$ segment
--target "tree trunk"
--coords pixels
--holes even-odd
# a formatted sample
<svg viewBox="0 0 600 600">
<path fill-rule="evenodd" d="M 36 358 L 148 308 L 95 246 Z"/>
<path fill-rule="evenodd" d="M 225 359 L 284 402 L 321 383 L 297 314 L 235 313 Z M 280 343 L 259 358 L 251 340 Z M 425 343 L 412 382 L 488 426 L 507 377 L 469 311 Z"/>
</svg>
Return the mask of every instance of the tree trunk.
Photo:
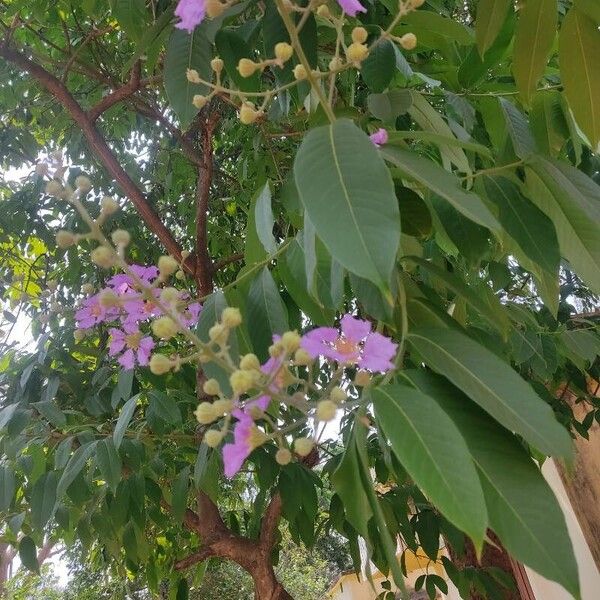
<svg viewBox="0 0 600 600">
<path fill-rule="evenodd" d="M 253 578 L 255 589 L 255 600 L 293 600 L 292 596 L 288 593 L 282 585 L 277 579 L 273 567 L 266 561 L 262 562 L 251 574 Z"/>
</svg>

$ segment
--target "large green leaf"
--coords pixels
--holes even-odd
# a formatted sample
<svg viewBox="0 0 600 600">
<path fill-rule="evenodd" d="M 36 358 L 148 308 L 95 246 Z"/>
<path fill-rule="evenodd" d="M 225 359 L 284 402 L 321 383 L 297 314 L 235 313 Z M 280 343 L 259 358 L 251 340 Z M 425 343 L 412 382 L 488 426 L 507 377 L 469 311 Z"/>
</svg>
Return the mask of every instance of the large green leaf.
<svg viewBox="0 0 600 600">
<path fill-rule="evenodd" d="M 206 35 L 204 24 L 194 29 L 191 34 L 179 29 L 174 29 L 168 41 L 164 63 L 164 85 L 169 102 L 179 119 L 182 129 L 187 129 L 198 110 L 192 103 L 194 95 L 207 93 L 206 86 L 191 83 L 187 80 L 186 73 L 188 69 L 195 69 L 205 81 L 210 81 L 212 74 L 210 63 L 212 56 L 211 45 Z"/>
<path fill-rule="evenodd" d="M 529 104 L 548 62 L 549 56 L 557 30 L 558 16 L 557 0 L 528 0 L 521 8 L 517 26 L 513 57 L 513 72 L 519 92 L 525 103 Z"/>
<path fill-rule="evenodd" d="M 230 79 L 236 87 L 243 91 L 251 92 L 259 90 L 260 84 L 260 76 L 258 71 L 249 77 L 242 77 L 237 69 L 240 59 L 245 58 L 254 59 L 252 51 L 244 39 L 231 29 L 221 29 L 216 33 L 215 40 L 215 44 L 218 55 L 223 59 L 226 72 Z"/>
<path fill-rule="evenodd" d="M 487 527 L 487 516 L 483 494 L 476 470 L 465 442 L 453 422 L 429 396 L 405 385 L 390 385 L 374 389 L 373 398 L 377 420 L 397 457 L 411 477 L 436 506 L 451 522 L 470 536 L 480 551 Z"/>
<path fill-rule="evenodd" d="M 349 120 L 341 119 L 332 124 L 314 129 L 305 137 L 296 157 L 294 168 L 296 184 L 307 214 L 315 228 L 318 236 L 325 244 L 333 257 L 351 272 L 370 280 L 381 288 L 388 288 L 400 240 L 400 222 L 398 206 L 389 172 L 369 138 Z"/>
<path fill-rule="evenodd" d="M 562 94 L 558 91 L 554 90 L 549 90 L 537 93 L 534 97 L 530 114 L 530 126 L 538 147 L 543 153 L 554 157 L 558 156 L 570 135 L 568 125 L 563 110 Z"/>
<path fill-rule="evenodd" d="M 545 454 L 566 457 L 572 456 L 572 446 L 567 430 L 558 423 L 552 410 L 512 368 L 495 354 L 466 335 L 450 328 L 416 328 L 409 333 L 409 342 L 429 366 L 446 377 L 506 428 L 523 436 L 526 441 Z"/>
<path fill-rule="evenodd" d="M 186 466 L 177 476 L 173 484 L 172 493 L 171 512 L 176 523 L 181 523 L 183 519 L 187 506 L 187 502 L 190 480 L 190 468 Z"/>
<path fill-rule="evenodd" d="M 46 400 L 38 402 L 32 404 L 40 414 L 46 418 L 52 425 L 59 428 L 64 427 L 67 421 L 64 413 L 59 408 L 54 400 Z"/>
<path fill-rule="evenodd" d="M 395 53 L 393 44 L 388 40 L 384 40 L 372 49 L 366 60 L 361 63 L 361 74 L 369 89 L 376 93 L 383 92 L 391 81 L 395 73 L 396 61 Z"/>
<path fill-rule="evenodd" d="M 106 438 L 97 444 L 96 453 L 96 457 L 99 468 L 103 478 L 110 488 L 115 492 L 121 479 L 121 472 L 122 464 L 120 456 L 116 448 L 112 438 Z"/>
<path fill-rule="evenodd" d="M 383 121 L 393 124 L 398 116 L 407 112 L 412 102 L 412 96 L 410 91 L 405 89 L 393 89 L 386 93 L 370 94 L 367 99 L 367 105 L 369 110 L 374 117 Z"/>
<path fill-rule="evenodd" d="M 120 447 L 122 441 L 126 430 L 136 408 L 139 397 L 139 393 L 131 398 L 123 405 L 113 432 L 113 440 L 116 450 Z"/>
<path fill-rule="evenodd" d="M 435 163 L 412 152 L 386 145 L 381 151 L 384 158 L 400 169 L 405 175 L 427 187 L 435 193 L 449 202 L 460 212 L 469 219 L 494 231 L 498 229 L 498 223 L 483 201 L 475 193 L 466 192 L 461 186 L 458 179 Z"/>
<path fill-rule="evenodd" d="M 64 495 L 67 489 L 79 474 L 94 451 L 97 443 L 94 441 L 81 446 L 75 450 L 65 468 L 58 483 L 56 495 L 59 501 Z"/>
<path fill-rule="evenodd" d="M 22 564 L 29 570 L 36 573 L 39 573 L 39 563 L 38 565 L 36 546 L 34 540 L 29 536 L 24 536 L 19 543 L 19 558 Z"/>
<path fill-rule="evenodd" d="M 560 32 L 559 55 L 561 70 L 561 77 L 568 102 L 577 123 L 588 139 L 592 147 L 597 152 L 600 148 L 600 62 L 598 58 L 600 54 L 600 36 L 597 23 L 591 18 L 574 7 L 569 12 L 565 18 Z"/>
<path fill-rule="evenodd" d="M 271 193 L 269 183 L 267 182 L 257 196 L 254 208 L 254 220 L 257 235 L 266 252 L 271 255 L 276 251 L 277 245 L 273 234 L 274 220 L 271 202 Z"/>
<path fill-rule="evenodd" d="M 0 467 L 0 513 L 8 510 L 12 502 L 16 487 L 14 472 L 13 468 L 7 464 L 2 464 Z"/>
<path fill-rule="evenodd" d="M 540 157 L 532 157 L 527 164 L 527 186 L 531 200 L 554 222 L 561 253 L 571 264 L 580 277 L 596 292 L 600 292 L 600 188 L 595 182 L 580 171 L 565 163 L 547 160 Z"/>
<path fill-rule="evenodd" d="M 475 27 L 475 33 L 477 45 L 479 51 L 482 57 L 492 45 L 500 32 L 505 21 L 508 9 L 512 6 L 512 0 L 480 0 L 477 5 L 477 11 Z"/>
<path fill-rule="evenodd" d="M 45 526 L 53 514 L 57 498 L 57 488 L 58 478 L 56 472 L 52 471 L 44 474 L 38 479 L 33 487 L 30 502 L 32 521 L 32 525 L 37 531 L 41 531 Z"/>
<path fill-rule="evenodd" d="M 510 554 L 545 577 L 558 582 L 577 598 L 579 591 L 577 565 L 562 511 L 552 491 L 539 470 L 517 439 L 474 405 L 444 379 L 421 370 L 417 371 L 403 371 L 403 376 L 422 392 L 431 396 L 455 423 L 467 444 L 480 476 L 487 505 L 490 526 Z"/>
<path fill-rule="evenodd" d="M 146 4 L 144 0 L 110 0 L 111 11 L 118 23 L 123 30 L 133 41 L 138 42 L 140 41 L 146 29 L 146 19 L 147 15 L 146 8 Z"/>
<path fill-rule="evenodd" d="M 148 410 L 162 420 L 172 425 L 176 425 L 182 422 L 181 413 L 173 396 L 169 397 L 166 393 L 155 389 L 148 391 L 148 397 L 149 405 Z"/>
</svg>

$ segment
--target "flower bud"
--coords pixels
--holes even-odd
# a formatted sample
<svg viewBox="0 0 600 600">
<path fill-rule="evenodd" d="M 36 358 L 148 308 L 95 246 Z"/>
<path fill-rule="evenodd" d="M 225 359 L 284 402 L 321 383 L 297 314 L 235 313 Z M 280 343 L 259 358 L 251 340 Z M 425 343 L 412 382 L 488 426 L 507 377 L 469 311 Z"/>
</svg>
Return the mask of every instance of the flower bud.
<svg viewBox="0 0 600 600">
<path fill-rule="evenodd" d="M 182 270 L 178 270 L 175 274 L 175 278 L 179 281 L 183 281 L 185 278 L 185 274 Z"/>
<path fill-rule="evenodd" d="M 211 448 L 215 448 L 219 445 L 223 438 L 223 434 L 220 430 L 212 429 L 205 433 L 204 438 L 204 443 Z"/>
<path fill-rule="evenodd" d="M 299 366 L 306 366 L 310 365 L 313 361 L 312 357 L 304 349 L 300 348 L 295 352 L 294 357 L 294 363 Z"/>
<path fill-rule="evenodd" d="M 233 410 L 234 405 L 233 401 L 229 399 L 217 399 L 213 404 L 214 415 L 221 416 L 224 414 L 229 413 Z"/>
<path fill-rule="evenodd" d="M 211 341 L 220 345 L 224 345 L 227 340 L 229 332 L 228 329 L 218 322 L 209 329 L 209 338 Z"/>
<path fill-rule="evenodd" d="M 200 94 L 197 94 L 193 96 L 192 103 L 196 108 L 200 109 L 204 107 L 207 103 L 209 98 L 205 96 Z"/>
<path fill-rule="evenodd" d="M 349 61 L 355 63 L 359 63 L 367 58 L 369 52 L 367 46 L 363 44 L 354 42 L 347 47 L 346 51 L 346 55 Z"/>
<path fill-rule="evenodd" d="M 88 283 L 84 283 L 81 287 L 81 291 L 86 295 L 91 295 L 94 291 L 94 287 L 92 284 Z"/>
<path fill-rule="evenodd" d="M 421 7 L 424 4 L 425 0 L 409 0 L 409 5 L 414 9 Z"/>
<path fill-rule="evenodd" d="M 179 300 L 180 296 L 180 291 L 173 287 L 168 287 L 161 290 L 160 297 L 161 302 L 169 304 L 174 304 Z"/>
<path fill-rule="evenodd" d="M 104 214 L 109 215 L 115 213 L 119 208 L 119 206 L 115 199 L 109 196 L 104 196 L 101 201 L 101 209 Z"/>
<path fill-rule="evenodd" d="M 99 246 L 91 252 L 90 257 L 93 263 L 102 268 L 106 269 L 111 268 L 114 264 L 115 259 L 113 250 L 108 248 L 104 246 Z"/>
<path fill-rule="evenodd" d="M 343 65 L 343 61 L 338 57 L 333 57 L 330 62 L 328 66 L 330 71 L 336 71 L 340 69 Z"/>
<path fill-rule="evenodd" d="M 178 334 L 179 328 L 175 321 L 170 317 L 164 316 L 155 320 L 151 325 L 152 331 L 159 338 L 167 340 Z"/>
<path fill-rule="evenodd" d="M 274 358 L 278 357 L 283 354 L 285 350 L 281 342 L 281 340 L 279 340 L 271 345 L 268 349 L 269 355 Z"/>
<path fill-rule="evenodd" d="M 245 370 L 260 370 L 260 362 L 258 358 L 255 354 L 247 354 L 242 357 L 240 364 L 240 369 Z"/>
<path fill-rule="evenodd" d="M 187 69 L 186 72 L 186 77 L 188 81 L 195 84 L 199 84 L 201 83 L 201 79 L 197 70 L 193 69 Z"/>
<path fill-rule="evenodd" d="M 237 370 L 232 373 L 229 380 L 233 391 L 236 395 L 242 394 L 248 391 L 255 383 L 255 379 L 251 372 L 243 370 Z"/>
<path fill-rule="evenodd" d="M 352 31 L 351 35 L 353 43 L 364 44 L 368 38 L 368 34 L 367 30 L 363 27 L 355 27 Z"/>
<path fill-rule="evenodd" d="M 294 442 L 294 449 L 295 453 L 301 457 L 306 457 L 312 450 L 314 446 L 314 441 L 310 438 L 302 437 L 304 438 L 297 438 Z"/>
<path fill-rule="evenodd" d="M 333 420 L 336 416 L 338 407 L 337 407 L 336 403 L 331 400 L 321 400 L 317 405 L 316 412 L 316 416 L 319 421 L 327 422 Z"/>
<path fill-rule="evenodd" d="M 201 402 L 198 406 L 194 412 L 195 417 L 200 424 L 208 425 L 216 420 L 215 413 L 214 409 L 212 404 L 208 402 Z"/>
<path fill-rule="evenodd" d="M 76 237 L 72 232 L 64 230 L 59 230 L 56 235 L 56 242 L 57 246 L 61 249 L 66 249 L 72 246 L 76 243 Z"/>
<path fill-rule="evenodd" d="M 370 383 L 371 379 L 371 375 L 368 371 L 358 370 L 354 378 L 354 384 L 357 386 L 362 387 L 366 386 Z"/>
<path fill-rule="evenodd" d="M 83 193 L 89 192 L 92 188 L 92 184 L 89 178 L 83 175 L 79 175 L 75 180 L 75 187 Z"/>
<path fill-rule="evenodd" d="M 336 386 L 331 391 L 329 396 L 330 400 L 331 400 L 337 404 L 344 402 L 347 398 L 347 394 L 341 388 Z"/>
<path fill-rule="evenodd" d="M 245 78 L 252 76 L 261 66 L 250 59 L 246 58 L 243 58 L 238 61 L 237 69 L 241 76 Z"/>
<path fill-rule="evenodd" d="M 301 337 L 297 331 L 288 331 L 283 334 L 281 338 L 280 343 L 287 353 L 291 354 L 298 350 L 300 346 Z"/>
<path fill-rule="evenodd" d="M 100 293 L 98 297 L 98 301 L 100 305 L 106 308 L 118 306 L 119 302 L 119 298 L 112 290 L 108 289 L 103 289 Z"/>
<path fill-rule="evenodd" d="M 327 18 L 331 17 L 331 13 L 329 7 L 325 4 L 322 5 L 317 8 L 317 15 L 323 17 L 323 18 Z"/>
<path fill-rule="evenodd" d="M 308 76 L 308 74 L 303 64 L 297 64 L 294 68 L 293 72 L 294 76 L 295 79 L 299 81 L 306 80 Z"/>
<path fill-rule="evenodd" d="M 285 42 L 280 42 L 275 45 L 274 52 L 276 58 L 281 61 L 284 62 L 288 61 L 293 55 L 293 47 L 289 43 Z"/>
<path fill-rule="evenodd" d="M 292 453 L 286 448 L 280 448 L 277 452 L 275 456 L 275 460 L 279 465 L 284 466 L 290 463 L 292 459 Z"/>
<path fill-rule="evenodd" d="M 46 184 L 45 189 L 45 193 L 49 195 L 57 197 L 61 197 L 64 191 L 63 185 L 57 180 L 53 179 Z"/>
<path fill-rule="evenodd" d="M 212 378 L 204 382 L 203 386 L 203 390 L 205 394 L 210 395 L 219 395 L 221 391 L 219 383 L 216 379 Z"/>
<path fill-rule="evenodd" d="M 85 330 L 81 329 L 76 329 L 73 334 L 74 339 L 76 343 L 78 343 L 82 341 L 86 336 L 86 334 Z"/>
<path fill-rule="evenodd" d="M 407 50 L 411 50 L 415 48 L 417 44 L 417 37 L 412 33 L 406 33 L 399 40 L 402 47 Z"/>
<path fill-rule="evenodd" d="M 240 110 L 240 123 L 247 125 L 254 123 L 258 119 L 259 113 L 251 103 L 246 102 L 241 105 Z"/>
<path fill-rule="evenodd" d="M 224 326 L 230 328 L 234 328 L 239 326 L 242 322 L 242 317 L 239 309 L 232 307 L 228 307 L 223 310 L 221 317 L 221 321 Z"/>
<path fill-rule="evenodd" d="M 205 4 L 205 8 L 207 16 L 211 18 L 215 18 L 221 15 L 225 9 L 225 5 L 219 0 L 206 0 Z"/>
<path fill-rule="evenodd" d="M 112 233 L 111 238 L 113 242 L 116 246 L 121 246 L 125 247 L 130 243 L 131 237 L 128 231 L 121 229 L 117 229 Z"/>
<path fill-rule="evenodd" d="M 159 258 L 158 263 L 158 267 L 160 275 L 164 277 L 167 277 L 175 273 L 178 268 L 178 263 L 172 256 L 164 255 Z"/>
<path fill-rule="evenodd" d="M 155 375 L 162 375 L 168 373 L 171 369 L 173 365 L 172 361 L 167 357 L 161 354 L 153 354 L 150 360 L 149 365 L 150 371 Z"/>
<path fill-rule="evenodd" d="M 224 62 L 221 58 L 217 57 L 211 60 L 210 64 L 213 71 L 218 74 L 221 73 L 224 67 Z"/>
</svg>

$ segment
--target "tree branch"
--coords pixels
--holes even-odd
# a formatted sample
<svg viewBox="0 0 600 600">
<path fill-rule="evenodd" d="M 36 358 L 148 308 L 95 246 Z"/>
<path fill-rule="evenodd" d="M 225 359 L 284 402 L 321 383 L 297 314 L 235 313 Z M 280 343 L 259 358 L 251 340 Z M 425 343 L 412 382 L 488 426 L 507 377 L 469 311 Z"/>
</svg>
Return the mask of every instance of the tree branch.
<svg viewBox="0 0 600 600">
<path fill-rule="evenodd" d="M 179 571 L 188 568 L 193 565 L 203 561 L 214 556 L 214 553 L 211 548 L 206 547 L 175 563 L 174 568 Z"/>
<path fill-rule="evenodd" d="M 228 265 L 239 261 L 244 259 L 244 253 L 237 253 L 214 262 L 212 266 L 212 270 L 213 274 Z"/>
<path fill-rule="evenodd" d="M 110 174 L 125 192 L 134 205 L 140 216 L 147 226 L 159 239 L 167 251 L 181 262 L 181 249 L 154 209 L 149 203 L 142 192 L 125 171 L 116 158 L 102 135 L 96 128 L 88 116 L 63 83 L 42 67 L 30 60 L 18 51 L 9 48 L 5 45 L 0 45 L 0 56 L 28 73 L 38 81 L 69 113 L 74 122 L 80 127 L 91 149 L 97 156 Z M 193 274 L 193 270 L 187 262 L 184 266 Z"/>
<path fill-rule="evenodd" d="M 129 82 L 106 96 L 88 112 L 89 119 L 93 124 L 100 115 L 114 105 L 128 98 L 140 89 L 141 61 L 138 60 L 134 65 L 131 73 Z"/>
<path fill-rule="evenodd" d="M 276 492 L 272 497 L 270 502 L 266 510 L 261 524 L 260 539 L 260 544 L 264 551 L 265 551 L 269 554 L 275 543 L 275 541 L 282 509 L 282 499 L 280 493 Z"/>
</svg>

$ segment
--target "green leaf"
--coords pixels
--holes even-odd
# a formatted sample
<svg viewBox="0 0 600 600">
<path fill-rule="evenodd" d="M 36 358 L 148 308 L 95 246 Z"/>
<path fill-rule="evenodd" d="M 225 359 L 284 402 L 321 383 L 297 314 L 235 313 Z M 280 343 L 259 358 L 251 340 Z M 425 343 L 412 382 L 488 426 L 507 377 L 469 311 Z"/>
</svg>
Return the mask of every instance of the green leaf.
<svg viewBox="0 0 600 600">
<path fill-rule="evenodd" d="M 493 231 L 497 230 L 499 226 L 495 218 L 481 199 L 473 193 L 467 192 L 461 187 L 458 179 L 433 162 L 409 151 L 390 146 L 386 146 L 380 151 L 384 158 L 396 166 L 408 177 L 427 187 L 439 196 L 451 203 L 458 211 L 471 220 Z"/>
<path fill-rule="evenodd" d="M 136 408 L 139 397 L 139 393 L 131 398 L 123 405 L 113 432 L 113 439 L 115 450 L 119 448 L 126 430 Z"/>
<path fill-rule="evenodd" d="M 558 91 L 552 90 L 537 93 L 534 97 L 530 114 L 530 126 L 538 147 L 543 153 L 554 157 L 558 156 L 570 135 L 568 125 L 563 110 L 562 94 Z"/>
<path fill-rule="evenodd" d="M 281 334 L 289 329 L 287 310 L 282 300 L 277 286 L 268 268 L 266 266 L 252 282 L 247 298 L 246 309 L 247 316 L 246 322 L 250 324 L 250 335 L 254 349 L 259 358 L 264 359 L 268 356 L 268 348 L 272 343 L 272 334 Z"/>
<path fill-rule="evenodd" d="M 146 12 L 145 0 L 111 0 L 110 3 L 112 13 L 125 33 L 134 41 L 139 42 L 145 30 L 147 13 Z"/>
<path fill-rule="evenodd" d="M 172 495 L 172 502 L 171 511 L 174 519 L 177 524 L 181 524 L 187 507 L 187 501 L 189 486 L 190 468 L 186 467 L 178 474 L 173 484 Z"/>
<path fill-rule="evenodd" d="M 455 425 L 450 419 L 429 396 L 404 385 L 390 385 L 374 389 L 373 398 L 377 420 L 398 459 L 411 477 L 442 513 L 455 525 L 471 537 L 477 549 L 481 550 L 487 526 L 487 517 L 484 499 L 477 473 L 466 444 Z"/>
<path fill-rule="evenodd" d="M 226 72 L 230 79 L 240 91 L 252 92 L 258 91 L 260 87 L 260 76 L 258 71 L 249 77 L 242 77 L 237 69 L 237 65 L 242 58 L 254 59 L 252 51 L 244 39 L 239 35 L 230 29 L 221 29 L 216 33 L 215 40 L 215 44 L 218 55 L 223 59 Z"/>
<path fill-rule="evenodd" d="M 565 331 L 561 334 L 560 338 L 571 351 L 576 355 L 580 357 L 585 361 L 592 364 L 600 354 L 600 338 L 596 332 L 582 330 L 573 330 Z"/>
<path fill-rule="evenodd" d="M 529 105 L 537 87 L 538 82 L 542 76 L 548 63 L 549 56 L 557 30 L 558 20 L 557 0 L 528 0 L 521 8 L 517 25 L 513 56 L 513 72 L 518 89 L 525 104 Z"/>
<path fill-rule="evenodd" d="M 68 488 L 82 470 L 87 461 L 95 450 L 96 442 L 94 441 L 81 446 L 75 450 L 65 468 L 58 483 L 56 496 L 58 500 L 61 500 Z"/>
<path fill-rule="evenodd" d="M 45 526 L 54 513 L 57 497 L 57 490 L 58 478 L 56 472 L 51 471 L 42 475 L 36 482 L 32 490 L 30 502 L 32 521 L 32 525 L 37 531 L 41 531 Z"/>
<path fill-rule="evenodd" d="M 540 157 L 532 157 L 527 164 L 526 172 L 527 176 L 526 180 L 530 198 L 554 223 L 559 243 L 561 253 L 571 264 L 579 276 L 596 292 L 600 292 L 600 187 L 591 179 L 575 168 L 561 162 L 546 160 Z"/>
<path fill-rule="evenodd" d="M 205 81 L 210 81 L 212 77 L 210 62 L 212 56 L 211 45 L 206 35 L 204 23 L 189 34 L 182 30 L 174 29 L 168 41 L 164 63 L 164 85 L 169 102 L 179 119 L 182 129 L 187 129 L 199 110 L 192 103 L 194 95 L 207 93 L 207 86 L 194 84 L 187 80 L 186 73 L 188 69 L 195 69 Z"/>
<path fill-rule="evenodd" d="M 449 146 L 475 152 L 487 158 L 492 158 L 492 154 L 489 148 L 480 144 L 474 142 L 462 140 L 455 137 L 450 137 L 446 134 L 429 131 L 392 131 L 388 133 L 388 145 L 397 145 L 401 147 L 405 147 L 403 141 L 407 139 L 422 141 L 427 142 L 431 142 L 441 148 L 443 146 Z"/>
<path fill-rule="evenodd" d="M 114 442 L 112 438 L 106 438 L 97 444 L 96 453 L 97 463 L 103 478 L 113 492 L 116 492 L 117 487 L 121 479 L 121 472 L 122 464 L 121 459 Z"/>
<path fill-rule="evenodd" d="M 277 249 L 277 245 L 273 233 L 274 221 L 271 203 L 271 193 L 269 183 L 267 182 L 257 196 L 256 202 L 254 210 L 256 233 L 263 247 L 268 254 L 273 254 Z"/>
<path fill-rule="evenodd" d="M 265 248 L 258 234 L 258 226 L 256 222 L 258 200 L 265 188 L 260 186 L 258 190 L 251 198 L 249 209 L 245 233 L 244 260 L 247 266 L 263 261 L 267 255 Z M 272 236 L 272 227 L 271 234 Z"/>
<path fill-rule="evenodd" d="M 473 43 L 473 35 L 472 30 L 456 20 L 428 10 L 419 10 L 411 12 L 404 17 L 402 21 L 406 24 L 407 31 L 414 32 L 420 43 L 433 47 L 438 47 L 440 42 L 451 43 L 456 43 L 460 45 L 469 45 Z"/>
<path fill-rule="evenodd" d="M 367 58 L 361 64 L 361 68 L 360 72 L 369 89 L 377 93 L 382 92 L 387 88 L 394 75 L 396 68 L 396 60 L 394 47 L 391 41 L 385 39 L 372 49 Z"/>
<path fill-rule="evenodd" d="M 371 281 L 381 288 L 388 288 L 400 240 L 400 222 L 398 206 L 389 172 L 369 138 L 349 120 L 339 119 L 334 124 L 312 129 L 304 139 L 296 157 L 294 168 L 296 183 L 305 210 L 318 235 L 334 258 L 350 271 Z"/>
<path fill-rule="evenodd" d="M 169 397 L 163 392 L 156 390 L 150 390 L 148 393 L 149 407 L 149 411 L 153 412 L 157 417 L 172 425 L 179 425 L 182 421 L 181 413 L 173 396 Z"/>
<path fill-rule="evenodd" d="M 39 402 L 32 403 L 32 404 L 40 414 L 44 417 L 53 425 L 58 428 L 61 428 L 65 426 L 67 421 L 65 415 L 58 407 L 54 400 L 46 400 Z"/>
<path fill-rule="evenodd" d="M 500 98 L 500 103 L 506 122 L 507 129 L 511 139 L 515 153 L 520 158 L 526 158 L 537 152 L 536 144 L 526 118 L 522 112 L 511 102 L 504 98 Z"/>
<path fill-rule="evenodd" d="M 512 368 L 495 354 L 464 334 L 450 328 L 416 328 L 409 333 L 409 342 L 429 366 L 446 377 L 506 428 L 519 434 L 529 443 L 544 454 L 554 456 L 571 457 L 573 452 L 570 438 L 566 430 L 557 422 L 552 410 Z"/>
<path fill-rule="evenodd" d="M 36 573 L 39 573 L 39 565 L 37 559 L 36 544 L 30 536 L 24 536 L 19 543 L 19 557 L 22 564 L 29 570 Z"/>
<path fill-rule="evenodd" d="M 597 0 L 574 0 L 574 8 L 583 13 L 600 25 L 600 4 L 598 4 Z"/>
<path fill-rule="evenodd" d="M 444 379 L 423 371 L 409 370 L 401 374 L 418 389 L 434 398 L 447 415 L 452 419 L 464 438 L 478 470 L 487 504 L 490 526 L 510 554 L 545 577 L 561 584 L 576 598 L 579 594 L 577 567 L 563 513 L 552 491 L 537 467 L 517 439 L 474 405 Z"/>
<path fill-rule="evenodd" d="M 491 47 L 498 36 L 506 19 L 507 11 L 512 5 L 512 0 L 480 0 L 477 6 L 477 12 L 475 26 L 475 33 L 477 46 L 482 58 L 490 47 Z"/>
<path fill-rule="evenodd" d="M 6 511 L 9 509 L 13 499 L 16 487 L 14 468 L 7 464 L 2 464 L 0 467 L 0 512 Z"/>
<path fill-rule="evenodd" d="M 374 94 L 370 94 L 367 99 L 367 105 L 369 110 L 374 117 L 388 123 L 393 124 L 398 116 L 407 112 L 412 103 L 412 96 L 409 90 L 403 89 L 393 89 L 386 93 Z"/>
<path fill-rule="evenodd" d="M 561 68 L 561 78 L 569 105 L 577 123 L 590 142 L 592 149 L 597 152 L 600 148 L 600 63 L 597 59 L 600 54 L 600 36 L 598 30 L 598 24 L 591 18 L 574 7 L 569 11 L 562 24 L 559 41 L 559 60 Z"/>
</svg>

